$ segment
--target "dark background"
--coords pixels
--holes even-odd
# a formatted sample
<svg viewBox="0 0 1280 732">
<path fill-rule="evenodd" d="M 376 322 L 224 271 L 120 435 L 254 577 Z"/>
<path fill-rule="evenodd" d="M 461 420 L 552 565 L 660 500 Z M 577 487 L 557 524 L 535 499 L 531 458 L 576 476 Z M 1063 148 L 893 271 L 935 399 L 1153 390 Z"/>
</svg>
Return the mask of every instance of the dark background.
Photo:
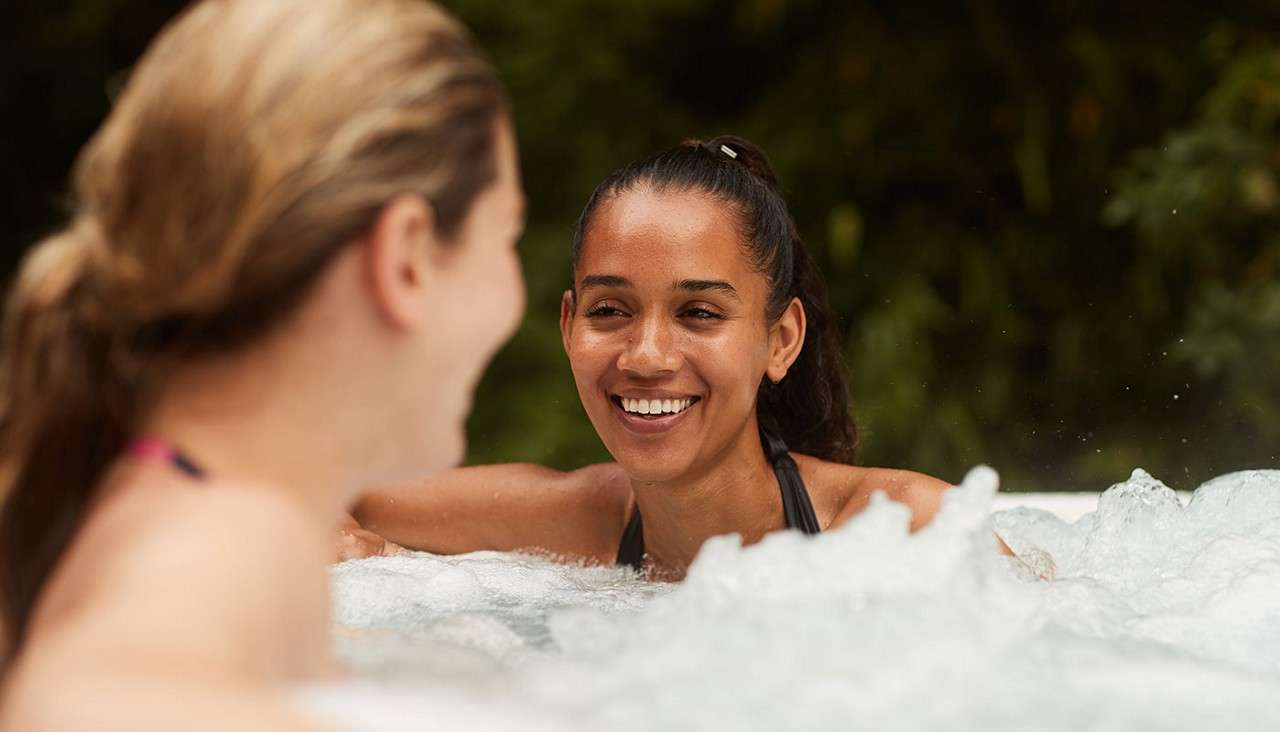
<svg viewBox="0 0 1280 732">
<path fill-rule="evenodd" d="M 530 290 L 530 315 L 485 379 L 471 424 L 472 462 L 530 460 L 565 468 L 607 458 L 579 406 L 556 330 L 558 296 L 569 280 L 567 254 L 572 221 L 596 182 L 616 166 L 687 137 L 736 132 L 763 144 L 774 159 L 805 237 L 828 276 L 843 328 L 856 414 L 864 430 L 860 462 L 915 468 L 955 481 L 972 465 L 987 462 L 1003 472 L 1007 490 L 1101 489 L 1140 465 L 1179 489 L 1231 470 L 1280 464 L 1280 3 L 1243 0 L 1179 5 L 1093 0 L 1011 0 L 868 3 L 809 0 L 545 0 L 459 0 L 449 3 L 493 56 L 513 96 L 531 211 L 522 251 Z M 2 269 L 7 277 L 26 246 L 58 225 L 66 211 L 67 172 L 148 40 L 184 3 L 154 0 L 9 0 L 3 24 L 1 192 L 8 205 Z"/>
</svg>

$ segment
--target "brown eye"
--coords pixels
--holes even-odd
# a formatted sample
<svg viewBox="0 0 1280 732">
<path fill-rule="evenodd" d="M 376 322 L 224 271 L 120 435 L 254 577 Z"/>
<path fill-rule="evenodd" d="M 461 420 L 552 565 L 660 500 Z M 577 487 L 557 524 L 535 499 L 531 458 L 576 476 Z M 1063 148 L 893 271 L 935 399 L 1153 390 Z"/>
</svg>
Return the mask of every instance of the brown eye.
<svg viewBox="0 0 1280 732">
<path fill-rule="evenodd" d="M 588 309 L 586 315 L 593 318 L 597 317 L 601 318 L 625 316 L 626 314 L 618 308 L 606 303 L 595 305 Z"/>
<path fill-rule="evenodd" d="M 684 311 L 683 315 L 698 320 L 718 320 L 723 319 L 723 316 L 711 310 L 700 307 L 694 307 Z"/>
</svg>

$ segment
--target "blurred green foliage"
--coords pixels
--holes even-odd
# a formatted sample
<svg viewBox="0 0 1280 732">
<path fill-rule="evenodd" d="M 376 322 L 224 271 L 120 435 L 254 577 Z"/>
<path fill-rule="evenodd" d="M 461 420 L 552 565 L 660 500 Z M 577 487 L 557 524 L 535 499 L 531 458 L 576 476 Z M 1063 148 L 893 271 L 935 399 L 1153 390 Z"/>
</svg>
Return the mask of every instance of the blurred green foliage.
<svg viewBox="0 0 1280 732">
<path fill-rule="evenodd" d="M 565 468 L 607 458 L 579 405 L 561 346 L 556 321 L 573 221 L 593 186 L 614 167 L 688 137 L 734 132 L 756 140 L 771 153 L 807 242 L 828 276 L 842 325 L 864 462 L 909 467 L 957 481 L 971 465 L 986 462 L 1001 470 L 1009 490 L 1099 489 L 1140 465 L 1181 489 L 1229 469 L 1277 466 L 1280 443 L 1280 7 L 1268 0 L 1239 0 L 1188 7 L 1080 0 L 869 3 L 828 0 L 545 0 L 454 0 L 448 3 L 492 54 L 513 96 L 531 211 L 522 251 L 529 290 L 529 316 L 483 382 L 470 426 L 473 462 L 529 460 Z M 71 156 L 106 111 L 105 92 L 176 3 L 109 0 L 18 1 L 18 21 L 8 25 L 13 78 L 6 80 L 8 191 L 14 191 L 17 246 L 53 224 Z"/>
</svg>

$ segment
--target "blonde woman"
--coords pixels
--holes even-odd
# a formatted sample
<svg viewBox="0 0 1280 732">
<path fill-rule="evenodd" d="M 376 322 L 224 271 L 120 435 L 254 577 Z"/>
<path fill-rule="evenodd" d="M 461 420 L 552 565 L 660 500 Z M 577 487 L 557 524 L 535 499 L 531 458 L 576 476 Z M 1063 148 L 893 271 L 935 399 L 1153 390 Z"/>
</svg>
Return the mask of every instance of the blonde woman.
<svg viewBox="0 0 1280 732">
<path fill-rule="evenodd" d="M 274 695 L 281 683 L 326 672 L 327 569 L 333 528 L 362 485 L 417 477 L 455 463 L 462 454 L 468 398 L 486 362 L 515 327 L 524 303 L 515 251 L 524 213 L 514 143 L 501 86 L 462 27 L 432 4 L 415 0 L 209 0 L 196 4 L 162 32 L 136 68 L 114 111 L 83 150 L 75 171 L 76 212 L 65 230 L 36 245 L 23 267 L 7 302 L 0 439 L 5 495 L 0 521 L 0 575 L 7 642 L 0 727 L 7 729 L 288 729 L 300 725 Z"/>
</svg>

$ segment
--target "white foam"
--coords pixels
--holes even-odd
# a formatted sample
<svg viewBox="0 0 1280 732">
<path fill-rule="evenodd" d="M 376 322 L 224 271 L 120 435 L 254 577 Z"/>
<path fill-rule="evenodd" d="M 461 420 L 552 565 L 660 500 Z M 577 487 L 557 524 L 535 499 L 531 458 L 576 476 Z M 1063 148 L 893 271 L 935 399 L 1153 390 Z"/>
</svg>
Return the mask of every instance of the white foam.
<svg viewBox="0 0 1280 732">
<path fill-rule="evenodd" d="M 811 538 L 783 532 L 744 550 L 735 536 L 709 541 L 681 585 L 641 583 L 619 569 L 564 567 L 537 558 L 491 553 L 446 557 L 418 554 L 345 563 L 334 568 L 338 652 L 361 676 L 356 682 L 307 691 L 306 707 L 359 729 L 387 729 L 408 720 L 446 719 L 476 706 L 480 727 L 582 729 L 1135 729 L 1278 728 L 1280 721 L 1280 471 L 1239 472 L 1207 483 L 1187 503 L 1142 470 L 1103 494 L 1095 511 L 1070 524 L 1048 512 L 1024 508 L 989 514 L 997 480 L 993 471 L 977 469 L 949 496 L 933 525 L 909 536 L 907 510 L 880 497 L 848 526 Z M 993 527 L 1028 563 L 999 557 L 993 552 Z"/>
</svg>

